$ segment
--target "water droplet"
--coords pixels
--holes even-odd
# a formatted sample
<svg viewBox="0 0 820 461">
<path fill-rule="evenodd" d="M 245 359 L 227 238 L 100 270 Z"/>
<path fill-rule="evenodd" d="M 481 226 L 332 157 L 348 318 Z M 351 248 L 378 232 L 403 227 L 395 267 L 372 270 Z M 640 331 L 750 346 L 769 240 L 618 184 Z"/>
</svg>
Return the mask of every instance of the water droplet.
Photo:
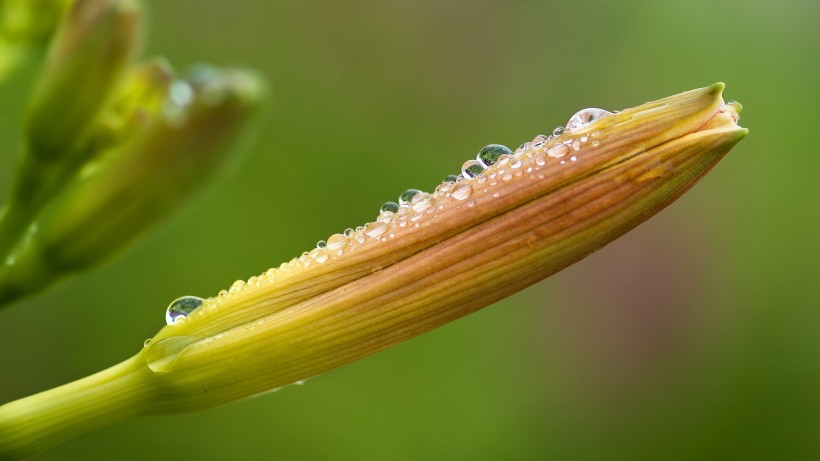
<svg viewBox="0 0 820 461">
<path fill-rule="evenodd" d="M 186 106 L 192 102 L 194 97 L 194 93 L 193 89 L 189 83 L 182 80 L 178 80 L 171 84 L 169 91 L 169 96 L 170 102 L 177 106 L 182 107 Z"/>
<path fill-rule="evenodd" d="M 562 135 L 564 131 L 564 127 L 562 126 L 557 126 L 552 132 L 552 136 L 555 137 Z"/>
<path fill-rule="evenodd" d="M 367 225 L 365 232 L 368 236 L 372 237 L 376 237 L 384 233 L 387 229 L 387 224 L 382 222 L 374 222 Z"/>
<path fill-rule="evenodd" d="M 443 182 L 437 186 L 435 190 L 435 193 L 442 195 L 446 194 L 452 190 L 455 186 L 456 182 Z"/>
<path fill-rule="evenodd" d="M 509 155 L 513 153 L 508 147 L 498 144 L 490 144 L 481 149 L 477 155 L 476 159 L 485 167 L 488 167 L 496 163 L 501 155 Z"/>
<path fill-rule="evenodd" d="M 245 285 L 245 282 L 242 280 L 236 280 L 231 286 L 229 289 L 230 294 L 231 293 L 240 291 Z"/>
<path fill-rule="evenodd" d="M 470 207 L 471 207 L 475 206 L 476 202 L 475 200 L 470 200 L 472 201 L 467 202 L 467 206 Z"/>
<path fill-rule="evenodd" d="M 522 164 L 521 160 L 517 158 L 513 158 L 510 164 L 510 167 L 514 169 L 520 168 L 522 165 Z"/>
<path fill-rule="evenodd" d="M 429 207 L 432 203 L 433 199 L 431 195 L 427 194 L 422 195 L 418 194 L 414 199 L 412 206 L 411 206 L 414 211 L 419 212 L 424 210 Z"/>
<path fill-rule="evenodd" d="M 604 109 L 594 108 L 586 108 L 575 113 L 569 120 L 566 125 L 566 130 L 572 130 L 597 120 L 607 115 L 611 115 L 613 113 Z"/>
<path fill-rule="evenodd" d="M 477 176 L 483 173 L 484 167 L 479 161 L 475 160 L 467 160 L 462 166 L 462 175 L 467 178 L 472 178 Z"/>
<path fill-rule="evenodd" d="M 327 252 L 322 252 L 321 254 L 317 255 L 316 260 L 320 264 L 325 262 L 328 260 L 329 256 Z"/>
<path fill-rule="evenodd" d="M 539 154 L 536 155 L 534 160 L 535 160 L 536 165 L 541 166 L 545 165 L 546 161 L 546 160 L 543 155 L 539 153 Z"/>
<path fill-rule="evenodd" d="M 415 189 L 406 189 L 399 197 L 399 204 L 404 205 L 409 204 L 415 195 L 422 191 Z"/>
<path fill-rule="evenodd" d="M 473 190 L 471 184 L 463 183 L 456 186 L 451 195 L 454 198 L 458 200 L 464 200 L 468 198 L 472 194 Z"/>
<path fill-rule="evenodd" d="M 449 183 L 454 183 L 458 181 L 458 176 L 456 175 L 451 175 L 453 174 L 446 176 L 443 181 Z"/>
<path fill-rule="evenodd" d="M 343 247 L 348 241 L 348 237 L 342 234 L 335 234 L 328 238 L 327 245 L 328 250 L 337 250 Z"/>
<path fill-rule="evenodd" d="M 377 216 L 376 221 L 387 223 L 391 222 L 395 213 L 394 213 L 390 211 L 383 211 Z"/>
<path fill-rule="evenodd" d="M 547 155 L 554 158 L 559 158 L 565 155 L 569 152 L 569 147 L 564 144 L 558 144 L 547 150 Z"/>
<path fill-rule="evenodd" d="M 187 317 L 190 313 L 203 304 L 203 299 L 195 296 L 183 296 L 173 301 L 166 310 L 166 323 L 170 325 Z"/>
<path fill-rule="evenodd" d="M 577 161 L 577 157 L 576 156 L 572 156 L 571 158 L 570 156 L 570 160 L 574 162 Z"/>
<path fill-rule="evenodd" d="M 327 242 L 323 240 L 319 240 L 316 245 L 316 248 L 320 248 L 318 249 L 324 248 L 327 246 Z"/>
<path fill-rule="evenodd" d="M 144 347 L 148 347 L 151 343 L 152 342 L 152 338 L 151 338 L 144 340 Z"/>
<path fill-rule="evenodd" d="M 343 233 L 345 236 L 349 237 L 354 233 L 354 229 L 350 228 L 346 228 Z"/>
<path fill-rule="evenodd" d="M 394 213 L 399 211 L 399 206 L 396 202 L 388 201 L 381 206 L 380 210 L 381 212 L 388 211 L 392 212 Z"/>
</svg>

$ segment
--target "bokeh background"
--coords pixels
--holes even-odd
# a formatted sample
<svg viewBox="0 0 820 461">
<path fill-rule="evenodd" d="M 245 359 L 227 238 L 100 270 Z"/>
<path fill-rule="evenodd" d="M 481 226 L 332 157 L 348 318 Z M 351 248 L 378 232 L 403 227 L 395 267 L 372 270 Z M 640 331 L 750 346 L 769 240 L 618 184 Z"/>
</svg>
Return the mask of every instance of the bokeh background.
<svg viewBox="0 0 820 461">
<path fill-rule="evenodd" d="M 80 378 L 133 354 L 163 323 L 164 307 L 178 295 L 208 295 L 301 253 L 332 233 L 372 220 L 379 206 L 410 186 L 429 190 L 487 143 L 518 144 L 565 122 L 577 109 L 591 106 L 618 109 L 722 80 L 727 83 L 726 97 L 744 103 L 741 121 L 752 133 L 693 190 L 655 218 L 586 260 L 496 305 L 372 357 L 273 394 L 198 413 L 136 419 L 67 443 L 37 459 L 197 460 L 453 460 L 820 459 L 820 216 L 816 117 L 820 90 L 820 3 L 813 0 L 775 1 L 436 1 L 155 0 L 148 2 L 148 54 L 168 56 L 179 68 L 200 61 L 255 68 L 271 83 L 271 102 L 256 139 L 243 160 L 190 207 L 112 263 L 0 312 L 0 403 Z M 18 144 L 16 105 L 25 84 L 0 100 L 0 198 L 7 192 Z"/>
</svg>

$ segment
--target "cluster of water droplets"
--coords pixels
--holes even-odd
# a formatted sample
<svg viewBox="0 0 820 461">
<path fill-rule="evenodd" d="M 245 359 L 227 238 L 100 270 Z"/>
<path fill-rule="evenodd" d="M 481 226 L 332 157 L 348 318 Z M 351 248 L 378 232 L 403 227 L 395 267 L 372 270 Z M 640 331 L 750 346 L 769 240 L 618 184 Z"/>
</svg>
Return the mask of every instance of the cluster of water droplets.
<svg viewBox="0 0 820 461">
<path fill-rule="evenodd" d="M 203 305 L 216 305 L 232 294 L 273 282 L 286 274 L 334 261 L 370 242 L 387 242 L 406 230 L 429 225 L 450 207 L 464 205 L 471 208 L 477 204 L 476 191 L 482 192 L 481 199 L 498 198 L 501 194 L 500 190 L 491 191 L 492 187 L 526 175 L 535 180 L 544 178 L 548 161 L 562 165 L 577 161 L 579 151 L 585 146 L 598 147 L 601 141 L 600 131 L 574 136 L 571 131 L 611 114 L 603 109 L 592 108 L 579 111 L 571 117 L 566 127 L 559 126 L 549 135 L 538 135 L 530 142 L 523 144 L 515 152 L 503 145 L 493 144 L 486 146 L 479 151 L 475 159 L 468 160 L 462 165 L 460 174 L 448 176 L 430 193 L 415 189 L 408 189 L 401 193 L 396 201 L 385 202 L 380 208 L 380 213 L 373 222 L 332 235 L 326 240 L 317 241 L 316 247 L 289 261 L 245 281 L 239 279 L 227 290 L 222 290 L 217 297 L 204 300 L 194 297 L 184 297 L 172 302 L 166 313 L 166 322 L 171 324 L 187 317 L 194 310 Z"/>
</svg>

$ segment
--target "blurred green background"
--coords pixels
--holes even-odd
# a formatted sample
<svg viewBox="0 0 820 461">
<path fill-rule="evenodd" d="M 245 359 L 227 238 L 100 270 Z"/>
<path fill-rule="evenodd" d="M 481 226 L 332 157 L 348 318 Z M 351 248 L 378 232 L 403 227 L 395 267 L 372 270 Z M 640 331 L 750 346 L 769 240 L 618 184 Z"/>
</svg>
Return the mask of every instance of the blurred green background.
<svg viewBox="0 0 820 461">
<path fill-rule="evenodd" d="M 820 3 L 812 0 L 707 2 L 373 1 L 156 0 L 148 3 L 148 54 L 168 56 L 177 68 L 200 61 L 257 68 L 272 84 L 272 100 L 255 143 L 242 162 L 184 212 L 115 262 L 0 312 L 0 403 L 88 375 L 132 355 L 163 324 L 164 308 L 175 296 L 208 295 L 301 253 L 328 235 L 373 219 L 379 206 L 410 186 L 429 190 L 489 142 L 515 146 L 564 122 L 575 110 L 590 106 L 618 109 L 722 80 L 727 83 L 726 98 L 743 102 L 742 124 L 752 132 L 708 177 L 670 208 L 607 248 L 540 284 L 473 315 L 377 355 L 280 392 L 199 413 L 132 420 L 57 447 L 38 459 L 198 460 L 451 460 L 820 459 L 820 244 L 818 153 L 813 138 L 820 79 Z M 0 123 L 0 195 L 5 196 L 17 153 L 19 114 L 12 112 L 26 85 L 5 91 Z"/>
</svg>

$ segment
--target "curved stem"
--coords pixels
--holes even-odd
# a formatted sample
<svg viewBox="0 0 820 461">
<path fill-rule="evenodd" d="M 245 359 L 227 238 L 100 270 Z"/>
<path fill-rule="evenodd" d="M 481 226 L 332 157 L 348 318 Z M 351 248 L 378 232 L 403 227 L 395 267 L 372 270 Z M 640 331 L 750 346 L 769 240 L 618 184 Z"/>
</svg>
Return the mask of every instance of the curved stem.
<svg viewBox="0 0 820 461">
<path fill-rule="evenodd" d="M 151 386 L 147 385 L 152 374 L 141 357 L 135 356 L 115 366 L 74 382 L 0 406 L 0 460 L 11 460 L 33 455 L 67 440 L 123 420 L 147 413 L 151 405 Z"/>
</svg>

